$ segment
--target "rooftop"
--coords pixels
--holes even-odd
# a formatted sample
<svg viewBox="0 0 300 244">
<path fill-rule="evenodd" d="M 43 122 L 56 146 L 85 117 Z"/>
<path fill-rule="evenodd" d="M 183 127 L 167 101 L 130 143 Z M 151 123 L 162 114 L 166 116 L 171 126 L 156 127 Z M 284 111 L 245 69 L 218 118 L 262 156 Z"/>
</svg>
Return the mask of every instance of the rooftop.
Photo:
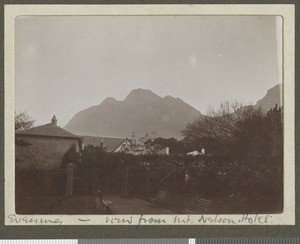
<svg viewBox="0 0 300 244">
<path fill-rule="evenodd" d="M 45 136 L 51 137 L 55 137 L 72 138 L 79 139 L 80 137 L 58 126 L 57 125 L 57 120 L 55 114 L 51 120 L 51 123 L 39 126 L 34 127 L 24 131 L 18 132 L 15 133 L 18 135 Z"/>
<path fill-rule="evenodd" d="M 86 136 L 82 136 L 83 143 L 86 145 L 92 145 L 100 147 L 102 142 L 105 143 L 105 150 L 109 152 L 113 151 L 127 139 L 123 138 L 118 138 L 102 137 Z"/>
</svg>

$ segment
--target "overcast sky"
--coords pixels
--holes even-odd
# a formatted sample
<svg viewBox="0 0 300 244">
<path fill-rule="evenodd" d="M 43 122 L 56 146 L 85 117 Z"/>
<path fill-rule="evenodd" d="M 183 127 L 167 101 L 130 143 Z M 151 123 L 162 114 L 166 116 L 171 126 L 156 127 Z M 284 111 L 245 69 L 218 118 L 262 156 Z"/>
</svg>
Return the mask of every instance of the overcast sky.
<svg viewBox="0 0 300 244">
<path fill-rule="evenodd" d="M 57 116 L 59 125 L 63 126 L 79 111 L 100 103 L 109 96 L 122 101 L 132 89 L 139 88 L 149 89 L 162 97 L 169 95 L 180 98 L 205 114 L 209 106 L 215 106 L 226 100 L 237 100 L 248 104 L 254 103 L 265 95 L 267 90 L 280 82 L 277 61 L 276 18 L 271 16 L 234 16 L 176 16 L 88 16 L 90 17 L 76 16 L 72 17 L 17 17 L 15 23 L 15 112 L 26 111 L 36 120 L 36 124 L 49 123 L 53 113 Z"/>
</svg>

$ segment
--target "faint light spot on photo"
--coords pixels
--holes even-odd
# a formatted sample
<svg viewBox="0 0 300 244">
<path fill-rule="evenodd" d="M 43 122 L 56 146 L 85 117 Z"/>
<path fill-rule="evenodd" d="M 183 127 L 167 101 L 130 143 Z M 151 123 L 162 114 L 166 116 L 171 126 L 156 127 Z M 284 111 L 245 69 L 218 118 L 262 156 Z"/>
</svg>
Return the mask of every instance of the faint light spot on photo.
<svg viewBox="0 0 300 244">
<path fill-rule="evenodd" d="M 198 62 L 197 58 L 193 55 L 192 54 L 189 58 L 189 62 L 190 66 L 194 67 L 197 66 Z"/>
</svg>

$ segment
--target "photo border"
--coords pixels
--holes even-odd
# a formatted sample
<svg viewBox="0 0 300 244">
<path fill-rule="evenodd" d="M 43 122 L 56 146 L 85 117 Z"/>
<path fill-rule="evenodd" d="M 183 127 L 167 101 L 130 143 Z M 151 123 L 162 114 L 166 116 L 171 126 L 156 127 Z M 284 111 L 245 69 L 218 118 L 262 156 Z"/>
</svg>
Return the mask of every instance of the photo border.
<svg viewBox="0 0 300 244">
<path fill-rule="evenodd" d="M 285 120 L 285 122 L 284 127 L 288 129 L 290 133 L 288 134 L 288 139 L 290 140 L 294 140 L 294 133 L 289 129 L 293 128 L 294 124 L 294 120 L 290 121 L 294 114 L 293 106 L 289 107 L 289 111 L 284 110 L 285 116 L 287 116 L 286 112 L 287 114 L 288 112 L 288 118 L 290 119 L 287 124 Z M 284 84 L 284 97 L 288 97 L 286 101 L 284 101 L 285 105 L 293 105 L 293 97 L 287 96 L 287 94 L 291 94 L 294 90 L 293 91 L 294 85 L 294 83 L 290 84 L 291 86 L 287 87 L 285 86 L 287 78 L 286 76 L 285 76 L 283 84 Z M 293 43 L 288 50 L 288 55 L 285 49 L 284 60 L 284 65 L 292 65 L 292 69 L 294 66 L 293 64 L 294 60 L 294 56 Z M 13 113 L 9 116 L 6 112 L 5 116 L 6 120 L 6 125 L 5 131 L 9 130 L 14 131 L 14 128 L 13 123 L 8 123 L 12 121 L 13 117 Z M 294 155 L 294 146 L 291 145 L 288 150 L 289 150 L 289 154 L 291 163 Z M 256 7 L 253 5 L 238 5 L 244 9 L 253 9 Z M 282 6 L 274 6 L 268 5 L 268 10 L 272 10 L 276 9 L 280 7 L 282 11 Z M 14 155 L 14 150 L 8 150 L 10 151 L 6 151 L 6 156 L 10 156 Z M 12 187 L 10 180 L 6 181 L 6 186 L 10 188 L 14 188 L 14 186 Z M 7 97 L 6 95 L 5 98 L 5 102 L 6 106 L 11 105 L 10 103 L 11 101 L 6 99 Z M 290 184 L 291 183 L 287 184 L 289 185 L 285 184 L 285 187 L 292 188 L 294 188 L 294 183 Z M 115 5 L 111 5 L 113 6 L 107 6 L 109 8 L 107 9 L 111 8 L 115 9 L 119 7 Z M 6 53 L 11 51 L 6 45 L 5 49 Z M 288 174 L 289 178 L 292 179 L 294 178 L 293 175 Z M 175 5 L 170 6 L 167 6 L 172 8 L 173 9 L 177 7 Z M 5 87 L 7 92 L 12 87 Z M 181 228 L 185 229 L 190 226 L 181 226 Z M 185 7 L 187 5 L 180 5 L 181 9 Z M 6 30 L 7 30 L 11 29 L 6 24 Z M 138 226 L 134 228 L 141 228 L 146 226 Z M 32 8 L 32 6 L 24 5 L 23 6 L 27 7 Z M 48 9 L 54 5 L 47 5 Z M 9 79 L 10 77 L 5 76 L 5 80 Z M 266 228 L 263 226 L 259 226 L 259 229 L 264 228 Z M 166 226 L 159 226 L 160 230 L 161 229 Z M 151 228 L 155 226 L 153 226 L 147 226 L 145 227 Z M 199 226 L 193 226 L 191 227 L 197 228 L 201 226 Z M 284 75 L 288 75 L 286 74 L 290 72 L 284 72 Z M 103 227 L 105 226 L 101 226 L 101 229 L 107 229 Z M 162 5 L 158 5 L 159 8 L 163 7 Z M 293 39 L 293 35 L 288 38 Z M 6 139 L 11 140 L 11 138 L 6 137 Z M 230 5 L 225 6 L 221 6 L 226 8 Z M 288 77 L 288 80 L 293 78 L 292 77 Z M 295 216 L 295 215 L 291 216 L 288 216 L 292 218 Z M 294 219 L 291 219 L 293 220 L 289 223 L 293 223 Z M 8 145 L 7 141 L 6 141 L 5 145 Z M 63 15 L 67 14 L 64 11 Z M 219 227 L 214 226 L 214 229 Z M 289 73 L 293 75 L 294 72 Z M 284 137 L 286 137 L 287 136 L 285 133 Z M 11 202 L 8 202 L 8 207 L 10 203 Z M 202 225 L 201 228 L 205 229 Z M 75 8 L 77 7 L 75 6 L 71 6 Z M 4 37 L 7 37 L 6 33 Z M 6 58 L 10 58 L 8 55 Z M 120 226 L 116 228 L 120 228 L 122 226 Z M 239 227 L 237 226 L 233 227 L 235 228 Z M 185 234 L 182 232 L 181 230 L 181 234 Z M 145 237 L 143 234 L 141 237 Z M 7 72 L 7 67 L 5 69 Z M 113 229 L 117 226 L 113 226 L 115 227 L 111 229 Z M 263 6 L 261 5 L 256 5 L 259 6 Z M 105 7 L 106 6 L 101 6 L 101 7 Z M 174 12 L 172 12 L 173 16 Z M 284 28 L 285 32 L 286 28 Z M 287 34 L 291 34 L 290 32 Z M 287 152 L 285 149 L 285 153 Z M 290 165 L 288 166 L 292 166 L 294 165 Z M 174 226 L 172 226 L 173 230 Z M 246 11 L 247 13 L 247 10 L 243 10 Z M 45 4 L 44 7 L 46 7 Z M 286 43 L 285 40 L 284 43 Z M 175 234 L 179 232 L 174 233 Z M 153 237 L 153 235 L 150 236 Z M 203 5 L 202 8 L 203 10 Z M 239 14 L 240 16 L 240 11 Z M 230 15 L 232 14 L 231 12 Z M 14 146 L 14 141 L 13 144 Z M 286 170 L 285 173 L 286 175 Z M 292 172 L 287 172 L 290 173 Z M 111 225 L 110 228 L 112 227 Z M 251 228 L 253 227 L 252 225 Z"/>
</svg>

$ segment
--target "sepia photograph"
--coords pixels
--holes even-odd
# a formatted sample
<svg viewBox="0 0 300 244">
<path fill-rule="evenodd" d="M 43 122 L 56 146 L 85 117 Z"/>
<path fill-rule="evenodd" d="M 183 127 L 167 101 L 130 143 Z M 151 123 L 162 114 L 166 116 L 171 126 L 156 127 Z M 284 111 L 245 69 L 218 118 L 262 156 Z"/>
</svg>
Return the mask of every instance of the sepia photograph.
<svg viewBox="0 0 300 244">
<path fill-rule="evenodd" d="M 253 222 L 271 224 L 270 214 L 283 214 L 286 204 L 284 190 L 285 98 L 285 82 L 283 73 L 283 17 L 278 15 L 167 15 L 21 15 L 14 18 L 13 74 L 14 126 L 13 199 L 15 212 L 6 216 L 12 224 L 18 224 L 18 216 L 41 215 L 45 216 L 80 215 L 84 225 L 85 216 L 105 216 L 105 224 L 130 224 L 130 218 L 114 217 L 128 215 L 170 216 L 179 215 L 188 217 L 176 220 L 178 224 L 189 223 L 189 216 L 198 216 L 198 222 L 231 224 L 231 220 L 217 219 L 219 215 L 239 215 L 240 222 L 252 223 L 247 216 L 256 216 Z M 139 224 L 165 224 L 164 219 L 139 217 Z M 43 223 L 30 219 L 27 223 Z"/>
</svg>

